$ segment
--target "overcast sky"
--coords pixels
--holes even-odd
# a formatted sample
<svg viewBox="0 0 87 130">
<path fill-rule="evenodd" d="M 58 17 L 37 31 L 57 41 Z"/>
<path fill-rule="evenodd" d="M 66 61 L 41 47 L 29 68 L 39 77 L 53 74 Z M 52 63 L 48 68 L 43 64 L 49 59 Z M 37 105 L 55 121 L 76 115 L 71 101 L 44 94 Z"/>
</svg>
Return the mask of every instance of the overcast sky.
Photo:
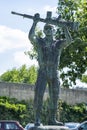
<svg viewBox="0 0 87 130">
<path fill-rule="evenodd" d="M 25 51 L 31 50 L 32 46 L 28 38 L 28 33 L 30 28 L 32 24 L 32 20 L 24 18 L 24 20 L 22 17 L 14 15 L 11 14 L 11 11 L 33 15 L 36 13 L 40 13 L 40 17 L 46 18 L 46 12 L 48 11 L 52 11 L 53 13 L 53 17 L 57 15 L 56 13 L 56 9 L 58 5 L 58 0 L 22 0 L 1 0 L 0 3 L 0 75 L 8 70 L 10 70 L 13 68 L 18 68 L 24 64 L 28 65 L 26 66 L 30 66 L 37 63 L 35 62 L 37 61 L 30 60 L 29 57 L 24 54 Z M 38 26 L 42 27 L 41 26 L 41 25 L 43 26 L 44 25 L 39 23 Z"/>
</svg>

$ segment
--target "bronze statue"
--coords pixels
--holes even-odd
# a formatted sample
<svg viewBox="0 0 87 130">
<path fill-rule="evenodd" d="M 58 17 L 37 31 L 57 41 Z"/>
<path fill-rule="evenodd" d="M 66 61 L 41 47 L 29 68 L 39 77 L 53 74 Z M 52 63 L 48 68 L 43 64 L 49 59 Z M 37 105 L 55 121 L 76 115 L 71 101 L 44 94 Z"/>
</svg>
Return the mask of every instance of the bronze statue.
<svg viewBox="0 0 87 130">
<path fill-rule="evenodd" d="M 49 106 L 49 113 L 48 118 L 49 116 L 49 120 L 48 124 L 51 125 L 63 125 L 63 123 L 57 121 L 56 119 L 56 115 L 58 103 L 59 94 L 60 90 L 60 82 L 59 78 L 58 67 L 60 60 L 61 53 L 63 49 L 64 48 L 71 44 L 72 40 L 71 36 L 68 30 L 68 27 L 74 28 L 75 30 L 77 23 L 63 21 L 59 20 L 61 19 L 60 15 L 57 19 L 52 19 L 51 16 L 51 12 L 47 12 L 47 16 L 46 19 L 44 19 L 40 18 L 39 14 L 35 14 L 34 16 L 30 17 L 30 15 L 26 15 L 28 16 L 22 14 L 21 16 L 22 16 L 33 19 L 33 24 L 29 32 L 29 39 L 36 50 L 38 55 L 38 61 L 39 67 L 37 80 L 36 82 L 34 102 L 35 118 L 35 126 L 39 126 L 41 122 L 40 119 L 43 101 L 44 92 L 48 83 L 49 95 L 50 99 Z M 53 37 L 53 25 L 58 26 L 60 26 L 64 31 L 65 35 L 65 39 L 61 39 L 55 40 Z M 45 35 L 45 37 L 39 37 L 35 34 L 35 30 L 38 22 L 40 22 L 40 21 L 46 23 L 44 27 L 43 31 Z M 19 13 L 11 12 L 14 14 L 20 15 Z"/>
<path fill-rule="evenodd" d="M 49 125 L 62 125 L 62 123 L 57 121 L 56 120 L 56 116 L 57 108 L 58 104 L 57 104 L 59 96 L 60 84 L 58 71 L 58 67 L 60 60 L 61 50 L 62 52 L 63 48 L 70 44 L 72 41 L 72 39 L 67 27 L 63 24 L 59 25 L 64 29 L 66 39 L 64 40 L 54 40 L 53 37 L 53 26 L 51 24 L 47 23 L 45 24 L 43 32 L 45 33 L 45 37 L 44 38 L 40 37 L 37 37 L 35 34 L 35 30 L 36 26 L 40 19 L 38 14 L 35 14 L 34 18 L 33 19 L 33 24 L 30 30 L 29 34 L 29 38 L 31 42 L 36 49 L 38 54 L 38 62 L 39 66 L 38 75 L 36 83 L 35 94 L 34 100 L 35 118 L 35 125 L 38 126 L 40 125 L 40 117 L 42 108 L 43 98 L 46 87 L 47 83 L 48 84 L 50 100 L 49 107 Z"/>
</svg>

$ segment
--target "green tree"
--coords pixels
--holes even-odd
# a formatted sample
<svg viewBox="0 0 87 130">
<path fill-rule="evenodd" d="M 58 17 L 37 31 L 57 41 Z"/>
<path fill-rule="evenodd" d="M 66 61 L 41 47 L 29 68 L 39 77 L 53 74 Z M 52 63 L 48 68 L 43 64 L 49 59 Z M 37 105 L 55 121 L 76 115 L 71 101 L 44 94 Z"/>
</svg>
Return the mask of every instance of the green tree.
<svg viewBox="0 0 87 130">
<path fill-rule="evenodd" d="M 82 77 L 82 80 L 80 81 L 87 83 L 87 75 L 85 73 Z"/>
<path fill-rule="evenodd" d="M 35 84 L 37 77 L 37 68 L 35 66 L 31 66 L 27 71 L 27 72 L 24 79 L 24 83 Z"/>
<path fill-rule="evenodd" d="M 66 86 L 68 87 L 72 85 L 72 83 L 76 84 L 76 79 L 80 79 L 81 81 L 82 75 L 86 71 L 87 65 L 87 1 L 85 0 L 76 0 L 78 1 L 72 0 L 59 0 L 58 7 L 58 13 L 60 13 L 63 19 L 73 21 L 78 21 L 79 23 L 79 27 L 78 31 L 70 30 L 72 35 L 73 41 L 73 42 L 68 48 L 64 49 L 62 54 L 61 56 L 60 69 L 61 73 L 61 77 L 63 81 L 63 86 L 66 87 Z M 58 27 L 58 30 L 56 35 L 59 36 L 59 32 L 61 35 L 62 38 L 63 36 L 63 32 L 62 34 Z M 68 68 L 67 71 L 64 71 L 64 68 Z"/>
<path fill-rule="evenodd" d="M 35 83 L 37 76 L 37 68 L 34 66 L 29 67 L 31 68 L 27 68 L 26 65 L 21 65 L 23 66 L 18 69 L 14 68 L 11 70 L 9 70 L 1 75 L 0 77 L 0 81 L 13 82 L 18 82 L 16 83 L 20 82 L 18 83 L 24 83 L 35 84 Z"/>
<path fill-rule="evenodd" d="M 18 70 L 15 68 L 11 69 L 13 70 L 9 70 L 1 75 L 0 77 L 0 81 L 15 82 L 18 82 Z"/>
</svg>

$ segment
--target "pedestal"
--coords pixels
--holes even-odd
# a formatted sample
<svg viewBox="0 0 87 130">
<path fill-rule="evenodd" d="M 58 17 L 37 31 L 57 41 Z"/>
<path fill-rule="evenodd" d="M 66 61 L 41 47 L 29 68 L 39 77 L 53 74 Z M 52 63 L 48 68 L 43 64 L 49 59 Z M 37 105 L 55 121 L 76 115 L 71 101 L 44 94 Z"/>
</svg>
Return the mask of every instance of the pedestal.
<svg viewBox="0 0 87 130">
<path fill-rule="evenodd" d="M 69 128 L 64 126 L 56 126 L 54 125 L 50 126 L 52 125 L 48 125 L 46 126 L 40 126 L 36 127 L 36 126 L 30 128 L 29 130 L 69 130 Z"/>
</svg>

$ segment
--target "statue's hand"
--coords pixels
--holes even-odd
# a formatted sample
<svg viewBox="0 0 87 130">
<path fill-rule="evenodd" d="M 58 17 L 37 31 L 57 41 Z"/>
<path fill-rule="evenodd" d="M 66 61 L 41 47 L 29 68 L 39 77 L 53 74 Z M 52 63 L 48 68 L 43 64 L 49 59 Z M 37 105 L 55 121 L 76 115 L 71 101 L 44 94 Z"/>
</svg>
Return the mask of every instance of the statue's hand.
<svg viewBox="0 0 87 130">
<path fill-rule="evenodd" d="M 36 13 L 34 16 L 33 21 L 36 23 L 40 21 L 40 17 L 39 13 Z"/>
</svg>

